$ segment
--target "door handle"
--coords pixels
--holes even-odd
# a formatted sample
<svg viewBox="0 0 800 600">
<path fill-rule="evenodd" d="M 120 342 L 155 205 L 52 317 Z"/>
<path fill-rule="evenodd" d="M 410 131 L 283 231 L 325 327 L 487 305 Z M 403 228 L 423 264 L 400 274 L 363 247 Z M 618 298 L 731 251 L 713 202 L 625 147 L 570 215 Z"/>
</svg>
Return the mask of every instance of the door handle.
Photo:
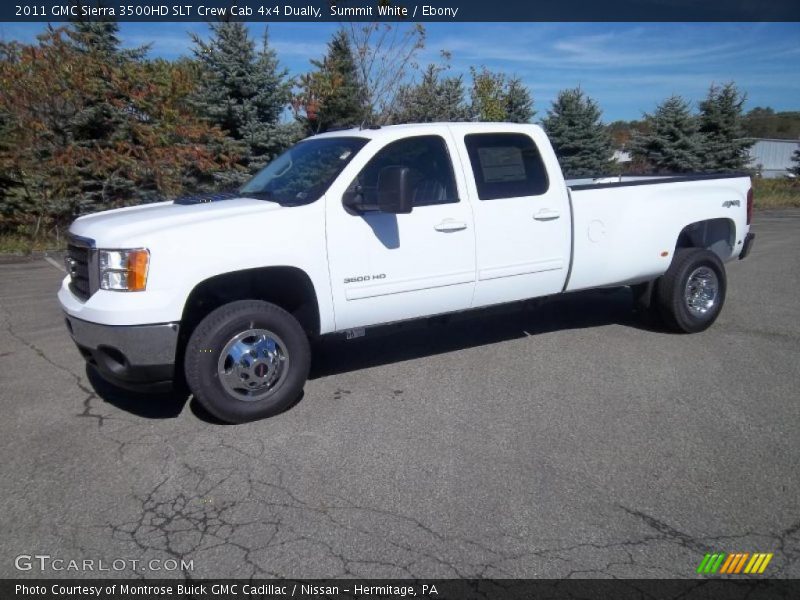
<svg viewBox="0 0 800 600">
<path fill-rule="evenodd" d="M 467 224 L 463 222 L 448 218 L 435 225 L 434 228 L 436 231 L 445 232 L 452 232 L 467 229 Z"/>
<path fill-rule="evenodd" d="M 540 221 L 548 221 L 560 218 L 560 212 L 555 210 L 547 209 L 543 209 L 533 215 L 533 219 Z"/>
</svg>

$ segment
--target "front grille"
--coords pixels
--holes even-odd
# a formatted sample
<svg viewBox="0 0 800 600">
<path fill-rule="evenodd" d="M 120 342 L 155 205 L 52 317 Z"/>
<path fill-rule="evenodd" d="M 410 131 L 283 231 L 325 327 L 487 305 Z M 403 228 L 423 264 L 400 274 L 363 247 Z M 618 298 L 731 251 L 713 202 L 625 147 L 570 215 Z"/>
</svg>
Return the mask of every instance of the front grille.
<svg viewBox="0 0 800 600">
<path fill-rule="evenodd" d="M 90 271 L 89 267 L 90 259 L 90 249 L 86 247 L 70 243 L 67 246 L 67 266 L 71 279 L 69 287 L 73 294 L 82 300 L 86 300 L 91 296 Z"/>
</svg>

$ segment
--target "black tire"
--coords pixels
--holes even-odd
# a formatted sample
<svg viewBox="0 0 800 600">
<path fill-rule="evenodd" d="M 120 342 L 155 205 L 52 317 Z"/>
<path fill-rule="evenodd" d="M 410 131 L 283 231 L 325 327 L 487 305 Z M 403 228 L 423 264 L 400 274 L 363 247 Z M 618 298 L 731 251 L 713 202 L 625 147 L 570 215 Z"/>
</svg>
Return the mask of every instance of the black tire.
<svg viewBox="0 0 800 600">
<path fill-rule="evenodd" d="M 304 330 L 293 316 L 278 306 L 259 300 L 244 300 L 232 302 L 216 309 L 204 318 L 191 335 L 186 348 L 184 367 L 187 383 L 195 397 L 207 411 L 222 421 L 230 423 L 244 423 L 280 413 L 298 400 L 308 376 L 310 365 L 310 345 Z M 220 377 L 220 361 L 224 361 L 222 353 L 235 338 L 252 330 L 265 330 L 275 335 L 271 342 L 279 341 L 273 348 L 280 348 L 286 362 L 262 360 L 263 364 L 282 365 L 274 370 L 279 375 L 272 385 L 256 391 L 227 389 Z M 244 337 L 242 343 L 253 341 L 254 337 Z M 258 373 L 263 376 L 266 371 L 266 365 Z M 243 378 L 243 385 L 252 385 Z M 256 394 L 253 399 L 246 394 Z"/>
<path fill-rule="evenodd" d="M 657 282 L 655 290 L 655 301 L 664 323 L 671 330 L 682 333 L 694 333 L 706 330 L 718 317 L 725 302 L 727 282 L 724 266 L 718 256 L 709 250 L 693 248 L 677 249 L 669 269 Z M 693 310 L 687 297 L 687 285 L 691 276 L 698 273 L 698 269 L 701 274 L 711 270 L 716 280 L 716 291 L 712 304 L 700 308 L 706 312 L 699 313 L 697 309 Z"/>
</svg>

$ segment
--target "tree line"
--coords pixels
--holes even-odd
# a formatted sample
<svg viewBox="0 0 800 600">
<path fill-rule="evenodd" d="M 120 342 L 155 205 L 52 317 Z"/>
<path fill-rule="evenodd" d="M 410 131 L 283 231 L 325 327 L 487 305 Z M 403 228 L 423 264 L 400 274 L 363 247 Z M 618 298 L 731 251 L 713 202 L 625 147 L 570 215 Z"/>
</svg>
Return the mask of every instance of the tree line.
<svg viewBox="0 0 800 600">
<path fill-rule="evenodd" d="M 742 124 L 746 138 L 756 138 L 794 140 L 800 140 L 800 111 L 776 111 L 770 107 L 764 107 L 756 106 L 743 115 Z M 646 123 L 642 120 L 633 120 L 629 121 L 620 120 L 609 123 L 608 127 L 612 135 L 612 140 L 616 148 L 628 147 L 633 132 L 644 130 Z"/>
<path fill-rule="evenodd" d="M 340 127 L 462 120 L 531 122 L 536 115 L 533 96 L 520 78 L 480 67 L 470 69 L 468 78 L 451 72 L 449 53 L 442 52 L 439 62 L 421 67 L 416 60 L 427 39 L 422 25 L 354 24 L 344 26 L 329 39 L 324 57 L 312 60 L 309 72 L 294 78 L 282 67 L 266 33 L 254 40 L 244 23 L 213 23 L 209 39 L 191 38 L 191 56 L 175 60 L 149 59 L 148 48 L 123 48 L 115 21 L 77 22 L 57 28 L 50 27 L 32 44 L 0 42 L 0 231 L 21 232 L 33 238 L 58 230 L 82 213 L 190 194 L 235 188 L 292 143 L 304 137 Z M 741 129 L 743 96 L 730 84 L 713 88 L 695 116 L 683 99 L 670 98 L 644 119 L 645 126 L 631 136 L 630 149 L 643 169 L 654 171 L 730 170 L 744 167 L 746 147 Z M 612 167 L 613 131 L 602 123 L 600 107 L 581 88 L 562 91 L 540 122 L 549 134 L 567 176 L 577 177 L 607 174 Z"/>
<path fill-rule="evenodd" d="M 191 56 L 171 61 L 147 58 L 148 47 L 129 49 L 122 46 L 116 21 L 76 21 L 64 27 L 48 27 L 33 44 L 0 42 L 0 232 L 21 232 L 32 237 L 60 230 L 79 214 L 195 193 L 235 188 L 292 143 L 306 136 L 342 127 L 415 121 L 487 119 L 527 122 L 534 116 L 531 94 L 519 79 L 483 69 L 474 71 L 467 103 L 463 78 L 447 75 L 447 61 L 421 69 L 414 60 L 425 43 L 425 29 L 419 25 L 355 24 L 344 26 L 328 41 L 326 55 L 311 62 L 311 71 L 295 79 L 282 67 L 266 33 L 256 41 L 243 23 L 223 22 L 212 24 L 209 38 L 191 37 Z"/>
</svg>

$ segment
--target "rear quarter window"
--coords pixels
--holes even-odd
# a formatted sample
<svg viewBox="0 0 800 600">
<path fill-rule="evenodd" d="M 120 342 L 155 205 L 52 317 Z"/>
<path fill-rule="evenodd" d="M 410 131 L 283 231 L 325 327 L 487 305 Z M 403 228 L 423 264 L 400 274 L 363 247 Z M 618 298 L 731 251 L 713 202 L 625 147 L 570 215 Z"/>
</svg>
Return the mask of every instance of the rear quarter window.
<svg viewBox="0 0 800 600">
<path fill-rule="evenodd" d="M 547 172 L 537 147 L 533 140 L 528 135 L 513 133 L 471 134 L 465 136 L 465 141 L 479 198 L 485 200 L 543 195 L 549 188 Z"/>
</svg>

